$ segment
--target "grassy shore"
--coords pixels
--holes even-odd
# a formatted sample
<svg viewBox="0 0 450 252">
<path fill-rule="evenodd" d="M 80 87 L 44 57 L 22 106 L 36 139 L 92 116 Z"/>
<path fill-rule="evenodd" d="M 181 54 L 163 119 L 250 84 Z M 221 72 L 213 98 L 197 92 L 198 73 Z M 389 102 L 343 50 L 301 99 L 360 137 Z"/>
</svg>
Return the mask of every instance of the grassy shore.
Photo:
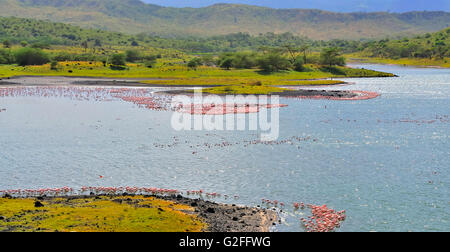
<svg viewBox="0 0 450 252">
<path fill-rule="evenodd" d="M 68 232 L 88 232 L 92 231 L 109 232 L 137 232 L 141 231 L 154 232 L 183 232 L 187 231 L 198 232 L 206 230 L 207 225 L 197 216 L 186 213 L 186 211 L 193 211 L 193 207 L 151 197 L 137 196 L 118 196 L 113 199 L 104 196 L 85 198 L 52 198 L 39 201 L 42 206 L 36 206 L 36 199 L 18 198 L 12 199 L 0 198 L 0 231 L 13 231 L 17 232 L 36 231 L 53 232 L 57 231 Z"/>
<path fill-rule="evenodd" d="M 202 66 L 193 69 L 177 63 L 165 60 L 162 62 L 158 62 L 157 67 L 149 68 L 141 64 L 128 64 L 126 70 L 114 70 L 100 62 L 84 62 L 80 61 L 62 62 L 58 62 L 57 68 L 52 70 L 49 64 L 38 66 L 29 66 L 23 67 L 15 65 L 4 65 L 0 66 L 0 79 L 18 76 L 61 76 L 84 77 L 131 78 L 142 79 L 136 81 L 149 86 L 182 86 L 191 87 L 196 86 L 211 87 L 211 93 L 248 94 L 265 94 L 289 90 L 280 88 L 280 86 L 334 85 L 345 83 L 341 80 L 333 80 L 333 78 L 363 77 L 390 77 L 394 76 L 393 74 L 364 69 L 355 69 L 347 67 L 326 67 L 315 65 L 306 65 L 303 72 L 291 71 L 282 71 L 270 73 L 262 72 L 257 69 L 235 69 L 227 70 L 215 67 Z"/>
<path fill-rule="evenodd" d="M 422 67 L 433 67 L 450 68 L 450 58 L 439 59 L 417 58 L 411 58 L 389 59 L 385 58 L 365 57 L 361 55 L 357 54 L 350 54 L 345 56 L 347 57 L 349 62 L 361 62 L 368 63 L 387 64 Z"/>
</svg>

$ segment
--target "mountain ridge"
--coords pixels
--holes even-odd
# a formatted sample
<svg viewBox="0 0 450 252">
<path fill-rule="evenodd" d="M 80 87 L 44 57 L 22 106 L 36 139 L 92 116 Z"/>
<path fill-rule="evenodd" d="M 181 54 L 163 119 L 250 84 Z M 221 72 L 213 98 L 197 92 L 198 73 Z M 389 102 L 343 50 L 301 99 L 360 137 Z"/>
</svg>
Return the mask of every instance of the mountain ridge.
<svg viewBox="0 0 450 252">
<path fill-rule="evenodd" d="M 135 34 L 140 33 L 146 33 L 167 36 L 205 36 L 220 35 L 239 32 L 246 32 L 254 35 L 269 32 L 280 33 L 287 32 L 316 39 L 345 39 L 380 38 L 396 35 L 403 36 L 435 31 L 443 29 L 450 25 L 450 13 L 442 11 L 394 13 L 382 12 L 362 13 L 364 12 L 340 13 L 311 9 L 274 9 L 267 7 L 254 6 L 239 4 L 216 4 L 201 8 L 184 8 L 164 7 L 152 4 L 147 4 L 138 0 L 1 0 L 0 16 L 11 16 L 43 19 L 77 25 L 82 27 L 109 30 Z"/>
</svg>

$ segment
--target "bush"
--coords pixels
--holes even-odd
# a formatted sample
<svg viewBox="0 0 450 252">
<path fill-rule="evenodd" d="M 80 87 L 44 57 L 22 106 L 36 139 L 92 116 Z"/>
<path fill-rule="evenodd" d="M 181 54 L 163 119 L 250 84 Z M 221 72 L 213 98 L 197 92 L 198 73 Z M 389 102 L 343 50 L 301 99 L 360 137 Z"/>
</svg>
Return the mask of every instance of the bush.
<svg viewBox="0 0 450 252">
<path fill-rule="evenodd" d="M 47 63 L 51 61 L 48 55 L 40 49 L 30 48 L 24 48 L 17 50 L 15 53 L 15 59 L 17 64 L 21 66 L 32 65 L 42 65 Z"/>
</svg>

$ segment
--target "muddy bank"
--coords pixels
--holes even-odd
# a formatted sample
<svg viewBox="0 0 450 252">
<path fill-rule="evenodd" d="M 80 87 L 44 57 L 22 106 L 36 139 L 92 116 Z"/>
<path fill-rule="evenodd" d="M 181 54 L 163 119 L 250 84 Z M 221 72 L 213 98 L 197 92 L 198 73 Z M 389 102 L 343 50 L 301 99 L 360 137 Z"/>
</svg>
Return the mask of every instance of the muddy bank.
<svg viewBox="0 0 450 252">
<path fill-rule="evenodd" d="M 207 225 L 207 229 L 203 232 L 269 232 L 276 223 L 277 219 L 277 213 L 266 209 L 216 203 L 201 199 L 197 199 L 187 198 L 180 195 L 161 196 L 159 195 L 140 195 L 146 198 L 151 197 L 191 207 L 191 210 L 181 210 L 190 215 L 197 216 Z M 68 196 L 48 197 L 44 196 L 33 198 L 28 198 L 35 200 L 34 205 L 36 209 L 40 209 L 50 201 L 56 199 L 65 199 L 58 202 L 71 206 L 74 200 L 85 199 L 91 200 L 108 198 L 110 202 L 114 202 L 120 204 L 129 204 L 140 208 L 138 200 L 133 197 L 138 195 L 134 195 L 125 193 L 120 195 L 107 195 L 97 194 L 99 195 Z M 2 221 L 9 221 L 4 217 L 0 219 L 0 227 Z M 4 195 L 3 198 L 15 199 L 8 195 Z M 14 232 L 14 229 L 9 229 L 10 232 Z M 144 232 L 147 230 L 141 230 Z"/>
<path fill-rule="evenodd" d="M 289 90 L 282 92 L 272 92 L 267 95 L 276 95 L 284 97 L 311 97 L 320 96 L 325 98 L 329 97 L 330 98 L 353 98 L 357 96 L 354 92 L 348 91 L 343 91 L 321 90 L 314 90 L 301 89 L 297 90 Z M 157 93 L 163 94 L 176 95 L 191 95 L 193 94 L 191 90 L 171 90 L 167 91 L 162 91 Z M 216 95 L 223 96 L 228 94 L 214 94 Z M 203 92 L 203 94 L 209 94 L 211 93 Z M 245 93 L 241 95 L 246 95 Z"/>
<path fill-rule="evenodd" d="M 277 219 L 277 214 L 273 211 L 261 208 L 257 208 L 242 206 L 216 203 L 199 199 L 192 199 L 179 196 L 172 196 L 170 197 L 163 197 L 163 199 L 177 202 L 178 203 L 188 205 L 196 209 L 194 213 L 193 213 L 204 219 L 208 225 L 208 232 L 269 232 L 271 227 L 275 226 Z"/>
</svg>

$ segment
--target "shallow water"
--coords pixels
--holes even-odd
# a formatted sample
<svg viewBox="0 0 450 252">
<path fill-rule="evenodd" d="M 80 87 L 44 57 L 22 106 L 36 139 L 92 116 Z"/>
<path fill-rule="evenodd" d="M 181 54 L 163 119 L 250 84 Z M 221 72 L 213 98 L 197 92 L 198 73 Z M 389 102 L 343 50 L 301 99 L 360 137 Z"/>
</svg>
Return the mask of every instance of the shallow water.
<svg viewBox="0 0 450 252">
<path fill-rule="evenodd" d="M 362 67 L 396 73 L 400 78 L 349 79 L 356 84 L 329 88 L 334 89 L 374 91 L 381 93 L 381 97 L 372 100 L 350 101 L 281 99 L 288 107 L 280 109 L 280 140 L 291 140 L 280 144 L 249 144 L 244 142 L 259 139 L 256 131 L 175 131 L 170 128 L 171 112 L 142 109 L 133 104 L 117 100 L 104 102 L 53 97 L 6 97 L 0 98 L 0 120 L 0 189 L 97 186 L 148 186 L 186 190 L 202 190 L 240 196 L 239 199 L 215 199 L 219 201 L 259 206 L 261 198 L 281 201 L 289 204 L 284 214 L 285 222 L 276 228 L 281 231 L 304 231 L 297 219 L 308 212 L 292 212 L 291 202 L 325 204 L 334 209 L 347 211 L 347 218 L 340 231 L 448 231 L 450 218 L 450 143 L 449 139 L 450 69 L 430 69 L 375 65 L 358 65 Z M 219 147 L 224 141 L 230 145 Z M 305 138 L 300 141 L 293 137 Z"/>
</svg>

